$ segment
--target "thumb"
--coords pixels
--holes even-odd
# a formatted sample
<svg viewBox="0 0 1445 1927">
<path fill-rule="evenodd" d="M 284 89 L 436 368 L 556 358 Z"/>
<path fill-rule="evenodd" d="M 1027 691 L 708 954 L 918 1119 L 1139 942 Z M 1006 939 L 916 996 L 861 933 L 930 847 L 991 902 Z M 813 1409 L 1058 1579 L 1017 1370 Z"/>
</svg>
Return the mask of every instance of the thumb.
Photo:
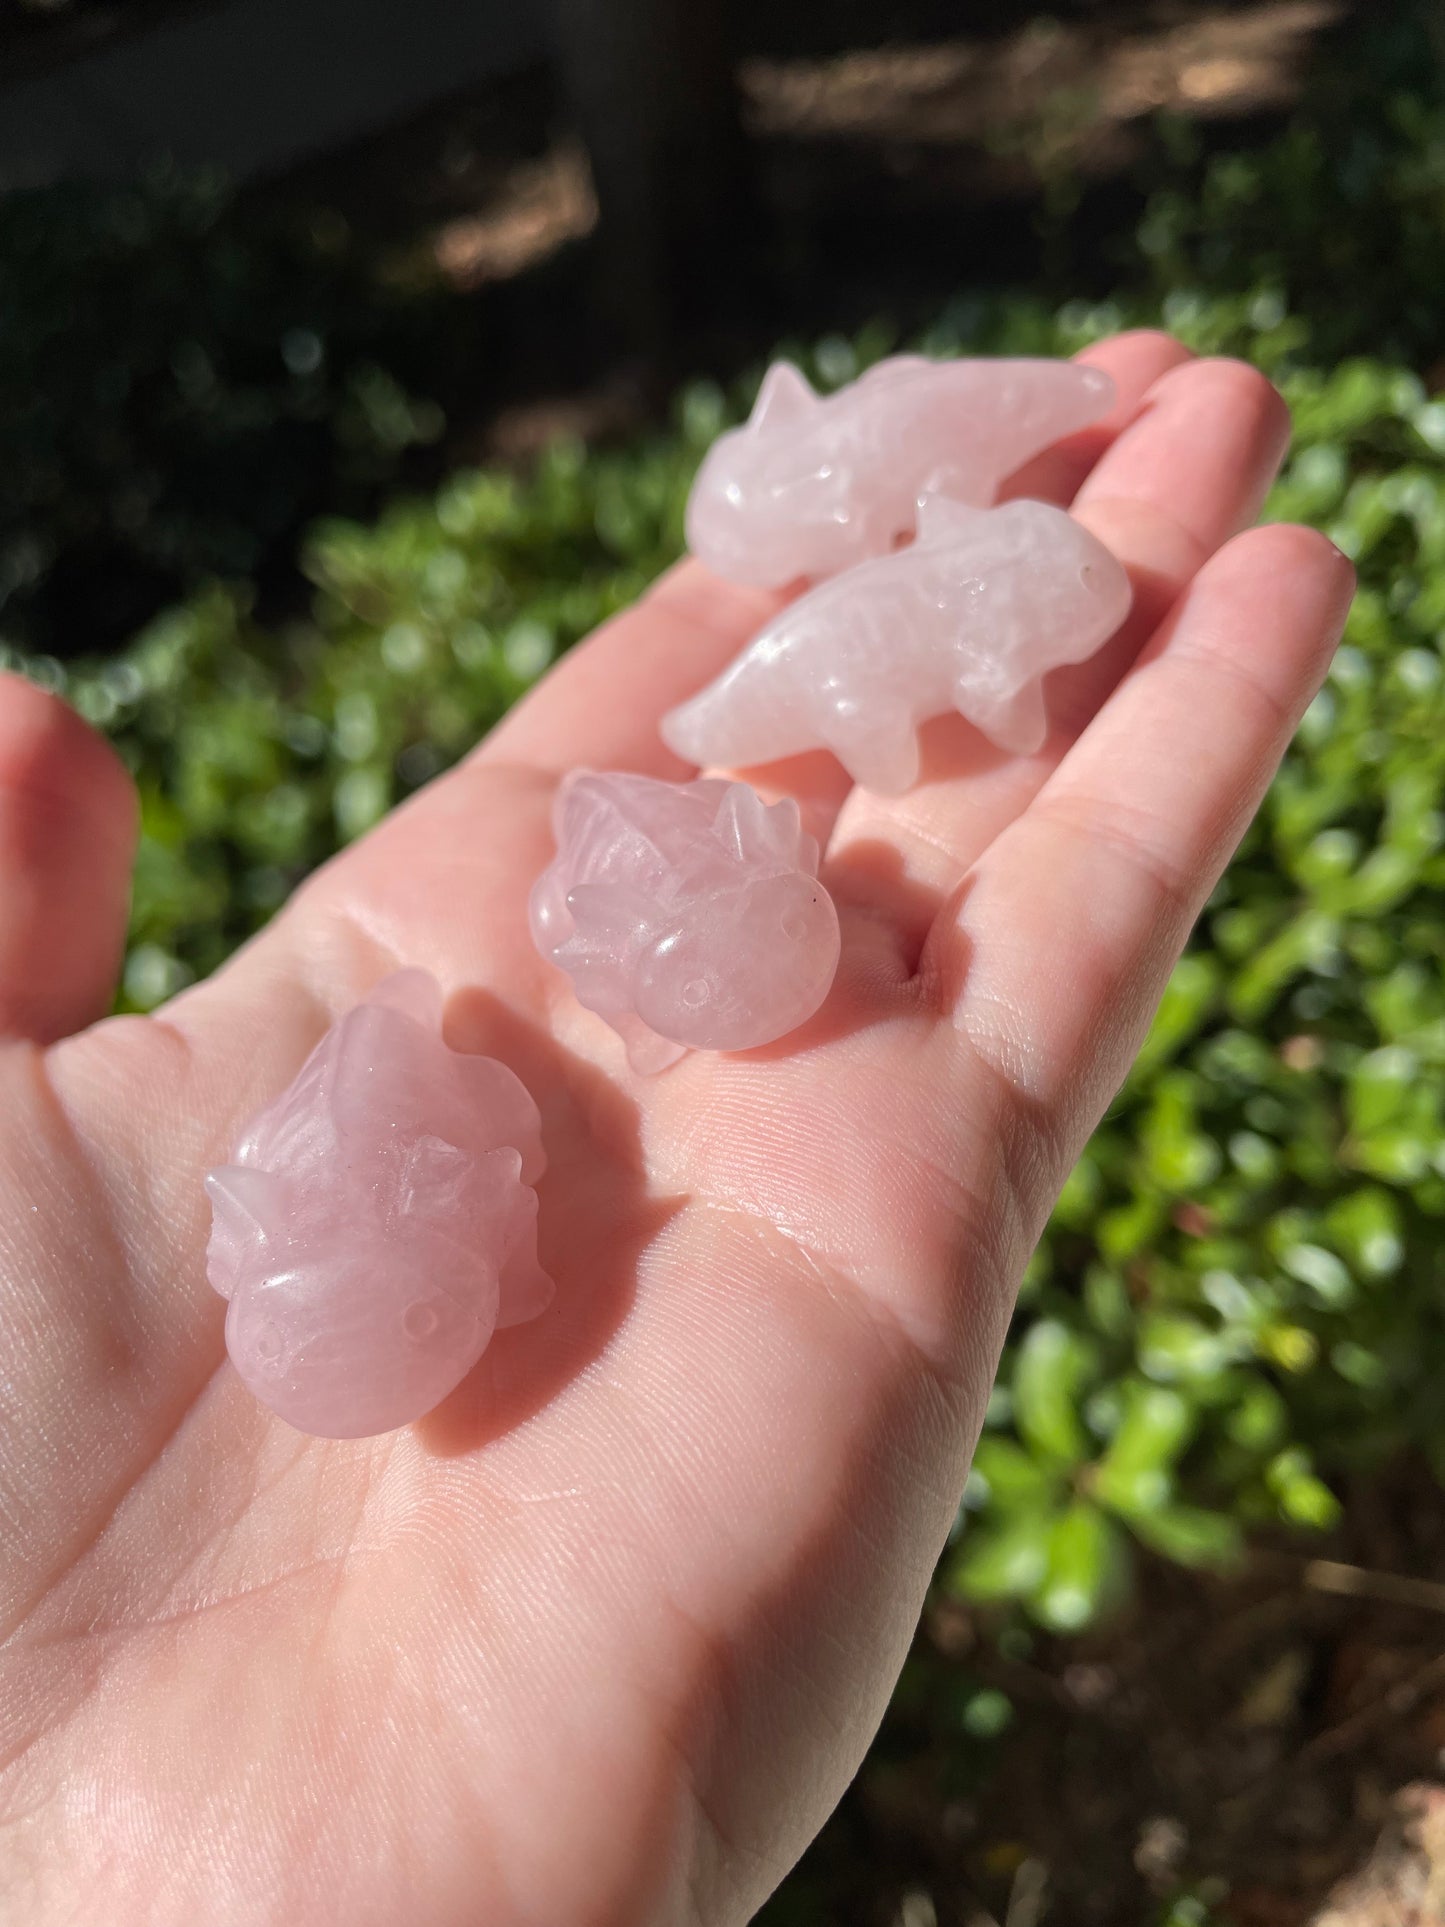
<svg viewBox="0 0 1445 1927">
<path fill-rule="evenodd" d="M 0 1036 L 50 1044 L 104 1014 L 114 994 L 124 940 L 139 815 L 133 784 L 114 751 L 67 705 L 16 676 L 0 674 Z"/>
</svg>

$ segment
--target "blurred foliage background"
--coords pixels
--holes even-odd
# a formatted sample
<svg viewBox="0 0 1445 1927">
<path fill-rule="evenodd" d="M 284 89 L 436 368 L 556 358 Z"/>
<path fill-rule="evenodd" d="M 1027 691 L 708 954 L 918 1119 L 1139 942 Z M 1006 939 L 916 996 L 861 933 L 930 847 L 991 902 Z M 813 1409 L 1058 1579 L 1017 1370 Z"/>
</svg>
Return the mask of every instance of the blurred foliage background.
<svg viewBox="0 0 1445 1927">
<path fill-rule="evenodd" d="M 1445 524 L 1445 101 L 1429 13 L 1404 10 L 1328 41 L 1289 111 L 1243 140 L 1166 113 L 1139 129 L 1126 177 L 1097 208 L 1072 140 L 1090 116 L 1071 94 L 1032 144 L 1026 286 L 990 281 L 985 260 L 946 302 L 783 344 L 827 387 L 907 340 L 931 353 L 1067 353 L 1120 326 L 1162 322 L 1201 351 L 1246 355 L 1279 382 L 1294 412 L 1295 446 L 1265 513 L 1319 525 L 1358 562 L 1362 587 L 1343 648 L 1255 827 L 1208 908 L 1131 1079 L 1073 1176 L 1030 1272 L 953 1543 L 890 1720 L 842 1813 L 765 1914 L 774 1927 L 841 1921 L 937 1927 L 999 1921 L 1305 1922 L 1345 1843 L 1376 1823 L 1349 1745 L 1320 1743 L 1357 1721 L 1381 1761 L 1368 1710 L 1435 1657 L 1433 1634 L 1380 1579 L 1427 1578 L 1445 1543 L 1432 1515 L 1445 1459 Z M 144 1010 L 219 963 L 317 863 L 462 753 L 567 646 L 636 594 L 678 552 L 688 479 L 709 439 L 748 407 L 771 317 L 619 438 L 549 434 L 526 462 L 452 467 L 475 318 L 412 254 L 364 245 L 341 215 L 239 200 L 214 183 L 163 176 L 131 187 L 53 189 L 0 203 L 0 654 L 69 698 L 117 741 L 140 782 L 145 824 L 123 1001 Z M 1445 1729 L 1420 1693 L 1400 1699 L 1386 1781 L 1432 1769 Z M 1220 1660 L 1211 1641 L 1245 1626 Z"/>
</svg>

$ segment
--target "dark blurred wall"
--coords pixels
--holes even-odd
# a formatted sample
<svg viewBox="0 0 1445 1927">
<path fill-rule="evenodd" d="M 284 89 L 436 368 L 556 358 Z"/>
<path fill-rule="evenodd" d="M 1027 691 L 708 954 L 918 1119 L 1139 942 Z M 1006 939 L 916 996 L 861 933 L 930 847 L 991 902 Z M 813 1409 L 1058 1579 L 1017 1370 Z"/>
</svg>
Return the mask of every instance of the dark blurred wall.
<svg viewBox="0 0 1445 1927">
<path fill-rule="evenodd" d="M 736 83 L 732 12 L 726 0 L 556 0 L 558 57 L 565 86 L 591 159 L 601 216 L 600 255 L 603 305 L 635 346 L 656 355 L 675 335 L 733 298 L 736 263 L 747 258 L 745 245 L 750 199 Z"/>
</svg>

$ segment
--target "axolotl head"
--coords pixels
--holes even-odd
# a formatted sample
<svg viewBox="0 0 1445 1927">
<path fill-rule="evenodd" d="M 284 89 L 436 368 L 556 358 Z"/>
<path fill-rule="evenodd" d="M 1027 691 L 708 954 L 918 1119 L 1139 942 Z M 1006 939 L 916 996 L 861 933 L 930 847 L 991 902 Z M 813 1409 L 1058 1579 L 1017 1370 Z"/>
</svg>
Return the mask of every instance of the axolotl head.
<svg viewBox="0 0 1445 1927">
<path fill-rule="evenodd" d="M 1111 551 L 1079 520 L 1049 503 L 1019 500 L 990 512 L 1019 546 L 1012 588 L 1020 631 L 1036 653 L 1033 668 L 1039 673 L 1055 666 L 1087 659 L 1120 627 L 1131 607 L 1132 589 L 1128 573 Z"/>
<path fill-rule="evenodd" d="M 823 405 L 792 364 L 778 363 L 770 370 L 748 423 L 718 438 L 700 467 L 687 506 L 687 537 L 692 552 L 727 580 L 778 589 L 804 576 L 823 578 L 858 559 L 861 534 L 856 522 L 855 479 L 851 465 L 833 459 L 828 437 L 816 431 Z"/>
<path fill-rule="evenodd" d="M 819 1009 L 836 974 L 840 944 L 837 915 L 829 895 L 816 878 L 797 870 L 756 879 L 690 902 L 686 915 L 653 940 L 637 961 L 633 989 L 636 1014 L 658 1034 L 695 1050 L 734 1051 L 759 1047 L 791 1032 Z"/>
<path fill-rule="evenodd" d="M 1020 499 L 992 509 L 975 509 L 934 494 L 919 500 L 919 551 L 939 551 L 945 578 L 939 593 L 976 607 L 978 595 L 997 598 L 998 617 L 993 646 L 1026 655 L 1019 665 L 1027 676 L 1040 675 L 1056 665 L 1084 660 L 1117 630 L 1130 609 L 1132 594 L 1128 573 L 1113 554 L 1086 526 L 1062 509 L 1043 502 Z"/>
<path fill-rule="evenodd" d="M 520 1183 L 521 1154 L 504 1149 L 476 1158 L 434 1139 L 420 1146 L 400 1187 L 372 1175 L 353 1191 L 340 1173 L 329 1187 L 304 1186 L 281 1174 L 231 1164 L 212 1172 L 206 1180 L 213 1207 L 210 1272 L 229 1299 L 225 1334 L 232 1363 L 256 1397 L 299 1430 L 329 1438 L 368 1436 L 390 1431 L 430 1410 L 462 1379 L 487 1343 L 499 1318 L 499 1267 L 516 1235 L 515 1215 L 535 1207 L 535 1195 Z"/>
</svg>

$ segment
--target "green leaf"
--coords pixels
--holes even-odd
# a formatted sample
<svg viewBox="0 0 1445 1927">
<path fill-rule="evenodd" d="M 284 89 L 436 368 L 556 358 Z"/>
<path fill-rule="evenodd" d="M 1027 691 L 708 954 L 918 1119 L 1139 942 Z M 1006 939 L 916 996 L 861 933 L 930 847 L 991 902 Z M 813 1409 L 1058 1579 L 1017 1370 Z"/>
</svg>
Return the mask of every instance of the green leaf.
<svg viewBox="0 0 1445 1927">
<path fill-rule="evenodd" d="M 1197 1078 L 1176 1070 L 1161 1076 L 1155 1084 L 1152 1101 L 1139 1131 L 1148 1176 L 1161 1190 L 1173 1196 L 1191 1196 L 1215 1176 L 1222 1161 L 1218 1145 L 1198 1127 L 1198 1102 L 1201 1092 Z"/>
<path fill-rule="evenodd" d="M 1339 1504 L 1333 1493 L 1314 1473 L 1308 1452 L 1301 1446 L 1292 1446 L 1277 1454 L 1266 1470 L 1266 1484 L 1277 1500 L 1282 1516 L 1291 1522 L 1322 1531 L 1335 1523 L 1339 1516 Z"/>
<path fill-rule="evenodd" d="M 971 1523 L 948 1571 L 951 1584 L 965 1596 L 981 1604 L 1028 1596 L 1041 1584 L 1048 1572 L 1053 1518 L 1045 1511 L 1029 1511 L 1007 1519 L 1001 1526 Z"/>
<path fill-rule="evenodd" d="M 1226 1420 L 1226 1434 L 1243 1448 L 1257 1453 L 1276 1447 L 1288 1429 L 1289 1415 L 1283 1400 L 1273 1386 L 1261 1378 L 1252 1378 L 1246 1384 L 1233 1404 Z"/>
<path fill-rule="evenodd" d="M 1019 1350 L 1013 1378 L 1014 1419 L 1021 1436 L 1038 1457 L 1064 1465 L 1079 1462 L 1088 1452 L 1088 1441 L 1078 1414 L 1079 1398 L 1095 1367 L 1094 1352 L 1088 1343 L 1057 1320 L 1044 1319 L 1032 1326 Z"/>
<path fill-rule="evenodd" d="M 980 1440 L 974 1455 L 972 1473 L 985 1485 L 990 1504 L 1009 1510 L 1043 1505 L 1057 1485 L 1057 1474 L 1052 1465 L 1042 1464 L 1015 1442 L 999 1434 L 986 1434 Z"/>
<path fill-rule="evenodd" d="M 1173 1504 L 1132 1516 L 1130 1522 L 1135 1534 L 1155 1551 L 1177 1563 L 1192 1567 L 1224 1567 L 1239 1560 L 1244 1546 L 1239 1525 L 1227 1515 L 1191 1506 Z"/>
<path fill-rule="evenodd" d="M 1065 1183 L 1055 1208 L 1054 1222 L 1068 1226 L 1079 1227 L 1088 1225 L 1096 1213 L 1103 1190 L 1103 1183 L 1096 1163 L 1086 1154 L 1077 1162 Z"/>
<path fill-rule="evenodd" d="M 1339 1520 L 1341 1508 L 1336 1497 L 1322 1481 L 1313 1477 L 1303 1477 L 1286 1482 L 1279 1494 L 1282 1514 L 1293 1523 L 1321 1531 L 1327 1530 Z"/>
<path fill-rule="evenodd" d="M 1274 1007 L 1287 985 L 1307 971 L 1320 972 L 1333 966 L 1340 937 L 1339 919 L 1312 907 L 1300 913 L 1286 928 L 1250 956 L 1232 983 L 1228 1001 L 1232 1014 L 1246 1022 L 1256 1022 Z"/>
<path fill-rule="evenodd" d="M 1289 1248 L 1282 1255 L 1281 1262 L 1290 1275 L 1306 1285 L 1322 1303 L 1330 1307 L 1339 1307 L 1347 1304 L 1353 1295 L 1354 1285 L 1347 1268 L 1335 1254 L 1316 1244 L 1300 1243 Z"/>
<path fill-rule="evenodd" d="M 1230 1359 L 1230 1347 L 1219 1334 L 1211 1331 L 1199 1321 L 1181 1314 L 1158 1313 L 1147 1319 L 1140 1334 L 1139 1361 L 1142 1369 L 1150 1378 L 1167 1383 L 1187 1383 L 1209 1378 L 1217 1374 Z"/>
<path fill-rule="evenodd" d="M 1072 1633 L 1087 1625 L 1123 1585 L 1127 1555 L 1121 1537 L 1103 1512 L 1083 1501 L 1073 1504 L 1055 1523 L 1049 1538 L 1046 1574 L 1029 1601 L 1034 1616 L 1053 1632 Z"/>
<path fill-rule="evenodd" d="M 1367 1138 L 1398 1118 L 1409 1109 L 1413 1085 L 1420 1068 L 1412 1052 L 1398 1046 L 1387 1046 L 1362 1058 L 1350 1078 L 1347 1103 L 1351 1132 L 1362 1138 Z"/>
<path fill-rule="evenodd" d="M 1172 1489 L 1172 1469 L 1195 1426 L 1195 1415 L 1186 1399 L 1174 1390 L 1135 1381 L 1127 1388 L 1122 1421 L 1094 1474 L 1093 1489 L 1100 1502 L 1128 1516 L 1155 1511 L 1166 1501 Z"/>
<path fill-rule="evenodd" d="M 1116 1264 L 1123 1263 L 1148 1248 L 1159 1236 L 1167 1222 L 1168 1213 L 1165 1201 L 1152 1189 L 1104 1212 L 1097 1219 L 1095 1235 L 1102 1255 Z"/>
<path fill-rule="evenodd" d="M 1176 1056 L 1182 1044 L 1195 1035 L 1218 1004 L 1223 976 L 1218 960 L 1207 953 L 1194 952 L 1182 958 L 1175 967 L 1146 1040 L 1131 1072 L 1130 1083 L 1143 1086 L 1160 1066 Z"/>
<path fill-rule="evenodd" d="M 1387 1278 L 1399 1269 L 1404 1255 L 1403 1221 L 1398 1200 L 1389 1192 L 1375 1185 L 1354 1190 L 1331 1205 L 1327 1220 L 1329 1231 L 1356 1270 L 1366 1278 Z"/>
<path fill-rule="evenodd" d="M 1083 1283 L 1083 1300 L 1091 1328 L 1104 1337 L 1122 1340 L 1131 1332 L 1135 1315 L 1126 1280 L 1116 1271 L 1102 1264 L 1094 1264 L 1087 1269 Z"/>
</svg>

